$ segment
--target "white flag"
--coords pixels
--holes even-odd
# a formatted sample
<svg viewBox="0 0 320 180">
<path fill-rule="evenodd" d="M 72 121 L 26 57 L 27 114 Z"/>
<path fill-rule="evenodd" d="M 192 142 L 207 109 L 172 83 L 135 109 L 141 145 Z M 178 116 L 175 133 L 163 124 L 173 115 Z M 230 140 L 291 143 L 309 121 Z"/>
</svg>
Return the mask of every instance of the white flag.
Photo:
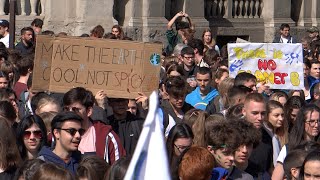
<svg viewBox="0 0 320 180">
<path fill-rule="evenodd" d="M 150 97 L 149 102 L 149 111 L 146 119 L 141 133 L 134 153 L 132 159 L 125 176 L 125 180 L 140 180 L 144 179 L 149 180 L 149 179 L 158 180 L 171 180 L 170 175 L 168 161 L 167 153 L 165 143 L 163 131 L 161 129 L 160 124 L 162 121 L 161 113 L 159 113 L 158 102 L 158 96 L 156 92 L 153 92 Z"/>
</svg>

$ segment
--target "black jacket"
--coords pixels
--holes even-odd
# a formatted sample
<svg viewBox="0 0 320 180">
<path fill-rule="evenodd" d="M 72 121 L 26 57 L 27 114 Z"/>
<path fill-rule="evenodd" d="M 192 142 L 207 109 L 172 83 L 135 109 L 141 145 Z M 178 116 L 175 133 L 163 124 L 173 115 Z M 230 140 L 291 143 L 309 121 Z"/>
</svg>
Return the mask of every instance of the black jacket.
<svg viewBox="0 0 320 180">
<path fill-rule="evenodd" d="M 268 172 L 273 165 L 273 156 L 272 139 L 269 134 L 268 134 L 264 128 L 261 128 L 262 135 L 262 139 L 258 146 L 253 150 L 251 155 L 249 159 L 248 168 L 244 171 L 246 172 L 253 176 L 254 178 L 258 178 L 259 177 L 266 172 Z"/>
<path fill-rule="evenodd" d="M 120 120 L 116 120 L 113 115 L 108 117 L 108 122 L 107 124 L 111 125 L 113 130 L 117 133 L 120 138 L 121 142 L 123 146 L 126 151 L 127 155 L 133 155 L 138 140 L 143 127 L 144 119 L 137 117 L 129 112 L 127 112 L 127 116 L 126 119 Z"/>
</svg>

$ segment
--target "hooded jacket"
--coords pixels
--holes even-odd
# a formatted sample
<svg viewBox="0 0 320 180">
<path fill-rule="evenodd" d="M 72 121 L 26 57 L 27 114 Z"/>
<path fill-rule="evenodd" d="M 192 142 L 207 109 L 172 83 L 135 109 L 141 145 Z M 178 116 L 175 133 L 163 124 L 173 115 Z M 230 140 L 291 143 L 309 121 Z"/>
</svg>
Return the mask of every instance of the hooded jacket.
<svg viewBox="0 0 320 180">
<path fill-rule="evenodd" d="M 78 151 L 74 152 L 71 157 L 69 162 L 67 163 L 66 163 L 58 156 L 54 153 L 53 154 L 53 149 L 50 148 L 44 145 L 38 155 L 39 156 L 38 159 L 41 159 L 45 161 L 46 162 L 50 162 L 54 164 L 58 165 L 68 170 L 73 174 L 75 175 L 76 173 L 77 168 L 81 159 L 81 153 Z"/>
</svg>

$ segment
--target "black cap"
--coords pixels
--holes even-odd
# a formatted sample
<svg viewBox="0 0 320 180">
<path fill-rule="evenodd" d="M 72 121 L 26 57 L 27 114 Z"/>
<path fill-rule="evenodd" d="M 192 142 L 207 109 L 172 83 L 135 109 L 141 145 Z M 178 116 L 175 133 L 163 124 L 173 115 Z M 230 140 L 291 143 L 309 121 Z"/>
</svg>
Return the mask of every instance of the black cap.
<svg viewBox="0 0 320 180">
<path fill-rule="evenodd" d="M 0 20 L 0 26 L 4 27 L 8 27 L 9 29 L 9 22 L 6 20 Z"/>
</svg>

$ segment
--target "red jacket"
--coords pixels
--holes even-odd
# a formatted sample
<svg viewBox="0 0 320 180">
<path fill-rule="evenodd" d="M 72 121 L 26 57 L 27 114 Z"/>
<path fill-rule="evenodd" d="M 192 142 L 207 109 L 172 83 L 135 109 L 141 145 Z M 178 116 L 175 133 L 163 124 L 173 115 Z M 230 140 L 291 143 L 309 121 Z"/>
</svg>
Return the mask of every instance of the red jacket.
<svg viewBox="0 0 320 180">
<path fill-rule="evenodd" d="M 93 125 L 95 129 L 96 135 L 96 154 L 100 157 L 104 159 L 107 163 L 112 164 L 117 160 L 120 158 L 125 156 L 126 154 L 125 150 L 122 145 L 119 136 L 113 131 L 111 126 L 99 121 L 93 121 Z"/>
</svg>

